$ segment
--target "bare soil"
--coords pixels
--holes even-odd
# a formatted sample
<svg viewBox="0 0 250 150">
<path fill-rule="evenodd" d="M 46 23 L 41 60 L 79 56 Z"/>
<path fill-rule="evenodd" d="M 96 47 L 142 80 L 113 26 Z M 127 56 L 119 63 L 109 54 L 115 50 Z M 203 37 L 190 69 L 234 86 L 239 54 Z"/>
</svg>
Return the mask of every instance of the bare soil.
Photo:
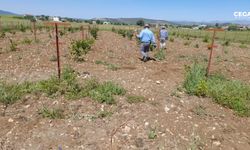
<svg viewBox="0 0 250 150">
<path fill-rule="evenodd" d="M 70 40 L 82 38 L 80 33 L 68 34 L 61 38 L 61 56 L 62 66 L 70 65 L 84 78 L 94 77 L 101 81 L 113 81 L 124 87 L 127 91 L 127 95 L 137 95 L 146 97 L 145 103 L 129 104 L 126 100 L 126 96 L 117 96 L 115 105 L 100 104 L 88 98 L 72 101 L 62 97 L 52 99 L 42 95 L 29 95 L 6 109 L 5 116 L 0 116 L 0 150 L 45 150 L 50 149 L 79 150 L 134 149 L 162 150 L 175 149 L 190 149 L 227 150 L 231 149 L 240 150 L 250 150 L 250 119 L 237 116 L 232 110 L 222 107 L 208 98 L 200 98 L 188 95 L 176 89 L 182 85 L 185 74 L 185 65 L 190 65 L 195 60 L 204 61 L 208 56 L 207 43 L 203 43 L 200 39 L 190 39 L 191 44 L 186 46 L 183 44 L 188 40 L 176 38 L 174 42 L 169 42 L 166 51 L 166 61 L 150 61 L 146 63 L 140 61 L 139 48 L 135 40 L 131 41 L 111 32 L 105 31 L 100 31 L 99 36 L 92 49 L 86 56 L 86 61 L 82 63 L 74 62 L 70 57 L 69 52 Z M 32 38 L 30 34 L 17 33 L 13 39 L 19 42 L 17 52 L 6 52 L 9 47 L 8 37 L 0 40 L 0 79 L 10 82 L 37 81 L 44 80 L 57 73 L 55 61 L 51 61 L 52 55 L 56 55 L 55 51 L 54 38 L 50 39 L 48 33 L 42 33 L 38 34 L 39 42 L 29 45 L 20 43 L 25 36 Z M 250 49 L 241 49 L 238 44 L 231 43 L 229 47 L 223 46 L 217 43 L 218 47 L 215 51 L 212 68 L 212 73 L 219 72 L 230 78 L 241 80 L 250 84 Z M 64 109 L 65 119 L 50 120 L 43 117 L 37 113 L 43 106 Z M 106 66 L 95 64 L 99 60 L 118 65 L 121 68 L 116 71 L 109 70 Z M 98 118 L 97 113 L 104 110 L 114 112 L 110 117 Z M 148 135 L 155 130 L 155 139 L 149 139 Z M 4 106 L 0 104 L 1 111 L 3 112 Z M 199 48 L 195 48 L 194 44 L 199 44 Z M 154 52 L 150 52 L 152 57 Z"/>
</svg>

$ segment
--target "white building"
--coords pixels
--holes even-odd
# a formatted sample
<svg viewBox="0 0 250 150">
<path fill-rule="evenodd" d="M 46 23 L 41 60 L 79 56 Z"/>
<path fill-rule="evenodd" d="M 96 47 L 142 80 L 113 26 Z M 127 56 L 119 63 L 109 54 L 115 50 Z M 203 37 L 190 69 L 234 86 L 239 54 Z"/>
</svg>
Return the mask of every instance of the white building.
<svg viewBox="0 0 250 150">
<path fill-rule="evenodd" d="M 61 18 L 57 17 L 53 16 L 55 17 L 50 17 L 50 20 L 57 22 L 60 22 L 60 19 Z"/>
<path fill-rule="evenodd" d="M 195 30 L 201 29 L 204 29 L 208 26 L 206 25 L 200 25 L 193 28 Z"/>
<path fill-rule="evenodd" d="M 103 22 L 104 25 L 108 25 L 112 23 L 108 22 L 104 21 L 106 22 Z"/>
</svg>

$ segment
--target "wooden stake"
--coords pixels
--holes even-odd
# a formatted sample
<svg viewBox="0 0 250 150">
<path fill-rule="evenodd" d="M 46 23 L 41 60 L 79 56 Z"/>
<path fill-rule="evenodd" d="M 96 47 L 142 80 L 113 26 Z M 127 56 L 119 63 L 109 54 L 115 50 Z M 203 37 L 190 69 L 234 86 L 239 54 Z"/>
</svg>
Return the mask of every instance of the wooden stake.
<svg viewBox="0 0 250 150">
<path fill-rule="evenodd" d="M 56 42 L 57 56 L 57 62 L 58 72 L 58 76 L 59 80 L 61 77 L 61 73 L 60 60 L 60 56 L 59 45 L 58 30 L 58 26 L 56 22 L 55 24 L 56 38 Z"/>
<path fill-rule="evenodd" d="M 35 41 L 37 40 L 36 29 L 36 22 L 34 21 L 32 22 L 33 26 L 33 29 Z"/>
<path fill-rule="evenodd" d="M 215 42 L 216 32 L 219 31 L 225 31 L 222 29 L 208 29 L 208 31 L 213 31 L 212 42 L 210 46 L 209 45 L 210 50 L 209 61 L 208 63 L 206 76 L 209 76 L 210 72 L 212 59 L 213 53 L 213 48 L 215 47 L 214 42 Z"/>
<path fill-rule="evenodd" d="M 1 17 L 0 15 L 0 32 L 2 30 L 2 26 Z"/>
</svg>

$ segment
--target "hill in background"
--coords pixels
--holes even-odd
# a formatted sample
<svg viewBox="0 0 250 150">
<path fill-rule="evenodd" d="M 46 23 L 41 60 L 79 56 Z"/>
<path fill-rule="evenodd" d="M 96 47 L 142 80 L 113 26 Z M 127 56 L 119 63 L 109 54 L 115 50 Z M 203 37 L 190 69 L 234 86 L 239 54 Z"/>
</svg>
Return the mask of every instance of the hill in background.
<svg viewBox="0 0 250 150">
<path fill-rule="evenodd" d="M 12 12 L 1 10 L 0 11 L 0 15 L 19 15 L 17 14 Z"/>
<path fill-rule="evenodd" d="M 95 19 L 91 19 L 93 20 L 108 21 L 106 22 L 119 23 L 131 24 L 135 25 L 136 24 L 138 20 L 144 20 L 145 23 L 156 24 L 172 24 L 174 23 L 164 20 L 149 19 L 143 18 L 93 18 Z"/>
</svg>

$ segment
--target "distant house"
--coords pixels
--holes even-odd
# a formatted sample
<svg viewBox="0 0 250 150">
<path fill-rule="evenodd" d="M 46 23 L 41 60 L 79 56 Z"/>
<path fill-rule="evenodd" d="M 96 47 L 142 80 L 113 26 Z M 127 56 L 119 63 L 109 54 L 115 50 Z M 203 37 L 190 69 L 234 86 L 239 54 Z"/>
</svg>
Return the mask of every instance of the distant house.
<svg viewBox="0 0 250 150">
<path fill-rule="evenodd" d="M 51 17 L 49 17 L 49 20 L 57 22 L 60 22 L 60 18 L 55 16 Z"/>
<path fill-rule="evenodd" d="M 53 17 L 53 21 L 60 22 L 60 18 L 58 17 Z"/>
<path fill-rule="evenodd" d="M 193 27 L 193 30 L 199 30 L 199 27 Z"/>
<path fill-rule="evenodd" d="M 102 23 L 105 25 L 108 25 L 112 23 L 106 21 Z"/>
<path fill-rule="evenodd" d="M 221 28 L 225 30 L 228 30 L 229 28 L 229 26 L 222 26 Z"/>
<path fill-rule="evenodd" d="M 193 28 L 195 30 L 201 29 L 204 29 L 208 26 L 206 25 L 200 25 Z"/>
<path fill-rule="evenodd" d="M 25 14 L 24 17 L 26 19 L 33 21 L 37 21 L 38 20 L 37 17 L 29 14 Z"/>
<path fill-rule="evenodd" d="M 239 30 L 244 31 L 245 31 L 249 28 L 246 26 L 241 26 L 240 25 Z"/>
</svg>

